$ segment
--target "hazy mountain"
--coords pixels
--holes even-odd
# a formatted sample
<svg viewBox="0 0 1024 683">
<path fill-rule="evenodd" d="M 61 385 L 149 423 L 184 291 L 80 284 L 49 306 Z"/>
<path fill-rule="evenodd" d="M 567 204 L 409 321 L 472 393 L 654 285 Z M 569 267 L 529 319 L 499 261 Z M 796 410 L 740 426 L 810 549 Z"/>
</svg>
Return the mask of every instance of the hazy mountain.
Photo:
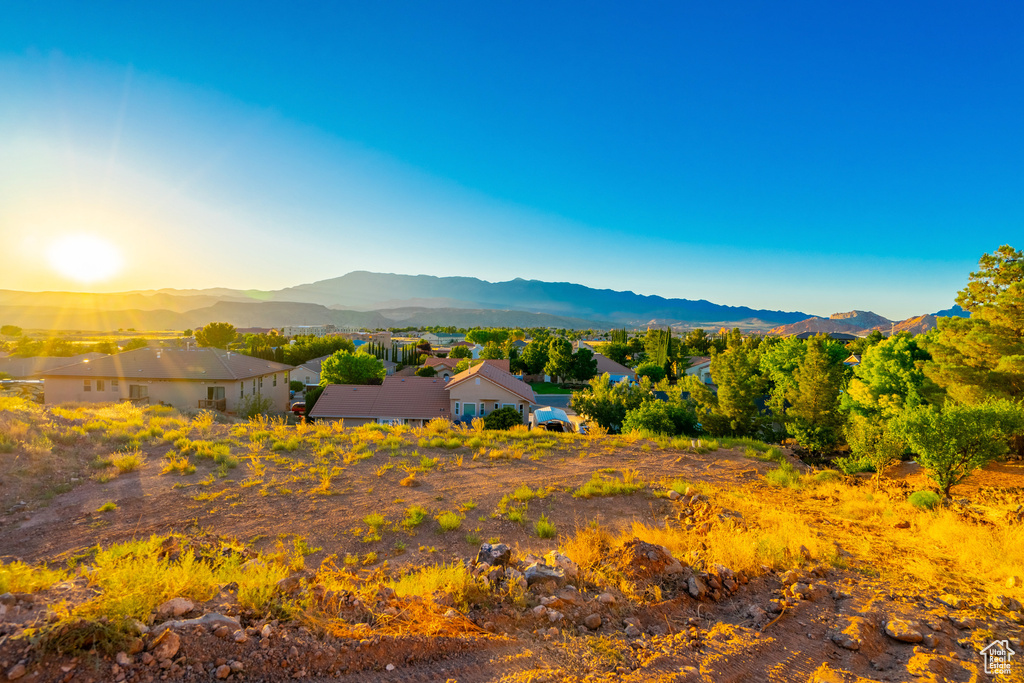
<svg viewBox="0 0 1024 683">
<path fill-rule="evenodd" d="M 131 318 L 139 322 L 128 327 L 162 329 L 183 327 L 170 313 L 183 314 L 185 328 L 213 312 L 225 311 L 225 321 L 246 326 L 273 326 L 287 324 L 312 324 L 359 320 L 352 313 L 422 308 L 412 325 L 527 325 L 569 327 L 646 326 L 648 321 L 686 326 L 729 327 L 736 325 L 759 330 L 808 318 L 806 313 L 764 310 L 719 305 L 706 301 L 637 295 L 633 292 L 591 288 L 576 284 L 517 279 L 506 282 L 488 282 L 474 278 L 397 275 L 357 271 L 337 278 L 271 291 L 217 288 L 200 290 L 167 289 L 104 294 L 0 291 L 0 306 L 53 309 L 48 311 L 23 311 L 2 321 L 27 327 L 107 329 L 92 326 L 105 320 L 121 322 Z M 276 303 L 284 308 L 216 308 L 225 302 L 249 307 Z M 511 317 L 510 311 L 550 317 L 535 318 L 527 316 Z M 368 319 L 385 326 L 388 315 Z M 344 313 L 339 318 L 324 311 Z"/>
<path fill-rule="evenodd" d="M 892 333 L 904 331 L 914 334 L 921 334 L 935 327 L 937 323 L 937 316 L 928 314 L 917 316 L 901 321 L 892 321 L 870 311 L 850 311 L 852 312 L 834 314 L 828 318 L 813 317 L 799 322 L 774 328 L 769 333 L 785 336 L 807 333 L 844 333 L 864 336 L 875 330 L 880 331 L 887 336 Z"/>
<path fill-rule="evenodd" d="M 444 277 L 386 274 L 357 271 L 340 277 L 288 288 L 271 293 L 273 300 L 301 301 L 366 310 L 393 309 L 398 301 L 424 306 L 424 300 L 437 299 L 446 301 L 443 307 L 451 307 L 451 301 L 461 302 L 458 308 L 525 311 L 595 321 L 609 321 L 617 324 L 640 325 L 651 319 L 658 319 L 692 323 L 715 321 L 726 322 L 757 318 L 771 325 L 784 324 L 806 318 L 807 313 L 757 310 L 746 307 L 721 306 L 704 300 L 670 299 L 658 296 L 637 295 L 633 292 L 591 288 L 576 284 L 517 279 L 505 282 L 490 282 L 468 277 Z"/>
<path fill-rule="evenodd" d="M 836 322 L 850 326 L 856 329 L 872 329 L 891 326 L 892 321 L 884 317 L 873 312 L 867 311 L 854 310 L 849 312 L 832 314 L 829 319 Z"/>
<path fill-rule="evenodd" d="M 381 310 L 379 314 L 394 321 L 391 326 L 400 327 L 424 327 L 430 325 L 438 325 L 460 327 L 482 326 L 487 327 L 550 327 L 574 329 L 602 328 L 606 329 L 612 327 L 612 323 L 538 313 L 510 310 L 443 308 L 409 308 Z"/>
</svg>

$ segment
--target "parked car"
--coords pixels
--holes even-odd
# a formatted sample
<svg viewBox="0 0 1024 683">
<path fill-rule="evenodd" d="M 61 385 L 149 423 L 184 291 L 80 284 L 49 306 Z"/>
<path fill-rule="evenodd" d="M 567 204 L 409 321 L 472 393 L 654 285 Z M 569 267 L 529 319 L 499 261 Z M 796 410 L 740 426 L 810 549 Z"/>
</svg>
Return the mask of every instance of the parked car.
<svg viewBox="0 0 1024 683">
<path fill-rule="evenodd" d="M 290 409 L 295 415 L 300 415 L 304 414 L 305 410 L 305 401 L 297 401 L 292 404 Z"/>
</svg>

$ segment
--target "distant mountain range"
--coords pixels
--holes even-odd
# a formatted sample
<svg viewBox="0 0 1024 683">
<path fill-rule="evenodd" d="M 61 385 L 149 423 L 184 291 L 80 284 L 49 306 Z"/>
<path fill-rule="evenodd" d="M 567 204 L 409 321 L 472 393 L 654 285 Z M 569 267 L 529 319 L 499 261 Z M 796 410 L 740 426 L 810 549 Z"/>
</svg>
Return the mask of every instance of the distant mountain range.
<svg viewBox="0 0 1024 683">
<path fill-rule="evenodd" d="M 422 327 L 427 325 L 564 327 L 573 329 L 647 326 L 708 327 L 734 326 L 763 330 L 808 318 L 808 314 L 719 305 L 703 300 L 676 299 L 586 287 L 581 285 L 518 279 L 506 282 L 488 282 L 474 278 L 397 275 L 359 271 L 331 279 L 273 291 L 224 289 L 139 291 L 105 294 L 0 290 L 0 323 L 32 328 L 106 331 L 129 327 L 152 330 L 193 328 L 214 321 L 225 321 L 244 328 L 327 323 L 365 327 Z"/>
<path fill-rule="evenodd" d="M 275 327 L 284 325 L 327 324 L 362 327 L 489 326 L 588 328 L 671 326 L 677 329 L 739 327 L 746 330 L 790 334 L 805 332 L 843 332 L 861 334 L 874 329 L 929 329 L 936 315 L 968 315 L 958 307 L 896 323 L 871 312 L 853 311 L 824 318 L 803 313 L 720 305 L 706 301 L 640 295 L 627 291 L 589 288 L 582 285 L 518 279 L 505 282 L 488 282 L 474 278 L 387 274 L 358 271 L 343 276 L 279 290 L 241 290 L 222 288 L 195 290 L 166 289 L 105 294 L 0 290 L 0 324 L 15 324 L 24 328 L 102 331 L 132 328 L 140 330 L 182 330 L 221 320 L 242 327 Z"/>
<path fill-rule="evenodd" d="M 969 317 L 970 314 L 957 304 L 951 308 L 932 314 L 926 314 L 913 317 L 900 321 L 893 321 L 872 312 L 856 310 L 844 313 L 836 313 L 827 318 L 813 316 L 798 322 L 773 328 L 769 333 L 784 336 L 806 333 L 843 333 L 863 336 L 876 330 L 886 333 L 894 333 L 904 331 L 914 334 L 921 334 L 937 326 L 937 317 Z"/>
</svg>

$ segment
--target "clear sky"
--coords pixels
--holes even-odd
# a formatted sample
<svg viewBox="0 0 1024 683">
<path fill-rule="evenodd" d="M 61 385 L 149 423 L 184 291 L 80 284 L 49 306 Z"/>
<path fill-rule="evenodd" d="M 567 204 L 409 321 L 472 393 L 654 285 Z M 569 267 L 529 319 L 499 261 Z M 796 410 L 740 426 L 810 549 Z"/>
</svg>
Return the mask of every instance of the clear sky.
<svg viewBox="0 0 1024 683">
<path fill-rule="evenodd" d="M 856 307 L 899 318 L 948 307 L 982 253 L 1024 240 L 1024 4 L 1018 2 L 674 2 L 660 3 L 443 3 L 5 2 L 0 6 L 0 288 L 110 291 L 157 288 L 277 288 L 362 270 L 507 279 L 523 277 L 823 315 Z"/>
</svg>

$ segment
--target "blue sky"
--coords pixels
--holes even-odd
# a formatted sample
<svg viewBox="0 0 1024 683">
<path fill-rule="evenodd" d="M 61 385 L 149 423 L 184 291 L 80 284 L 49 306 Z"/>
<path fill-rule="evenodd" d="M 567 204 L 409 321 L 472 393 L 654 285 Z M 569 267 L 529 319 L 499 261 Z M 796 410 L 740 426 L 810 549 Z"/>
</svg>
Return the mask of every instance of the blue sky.
<svg viewBox="0 0 1024 683">
<path fill-rule="evenodd" d="M 841 7 L 833 3 L 409 3 L 11 3 L 0 14 L 0 231 L 16 264 L 0 271 L 0 289 L 277 288 L 356 270 L 572 281 L 599 287 L 821 314 L 861 307 L 896 318 L 947 308 L 981 254 L 1024 236 L 1024 6 L 1017 3 L 867 2 Z M 124 253 L 121 274 L 101 282 L 77 283 L 44 263 L 47 245 L 72 233 L 96 234 Z"/>
</svg>

